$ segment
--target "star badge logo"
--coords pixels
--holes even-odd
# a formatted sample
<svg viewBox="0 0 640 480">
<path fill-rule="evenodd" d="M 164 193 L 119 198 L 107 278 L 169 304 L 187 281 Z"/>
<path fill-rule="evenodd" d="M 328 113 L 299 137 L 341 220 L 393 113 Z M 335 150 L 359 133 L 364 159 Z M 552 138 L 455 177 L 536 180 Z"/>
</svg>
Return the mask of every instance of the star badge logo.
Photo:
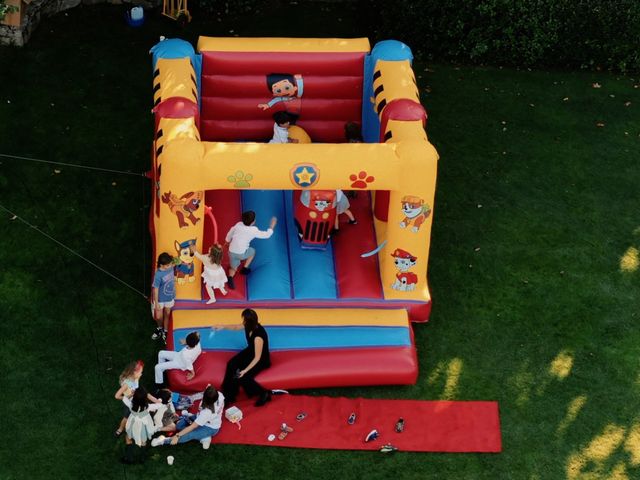
<svg viewBox="0 0 640 480">
<path fill-rule="evenodd" d="M 290 179 L 295 186 L 303 188 L 309 188 L 314 186 L 318 182 L 320 173 L 318 168 L 316 165 L 309 163 L 301 163 L 295 165 L 290 171 Z"/>
</svg>

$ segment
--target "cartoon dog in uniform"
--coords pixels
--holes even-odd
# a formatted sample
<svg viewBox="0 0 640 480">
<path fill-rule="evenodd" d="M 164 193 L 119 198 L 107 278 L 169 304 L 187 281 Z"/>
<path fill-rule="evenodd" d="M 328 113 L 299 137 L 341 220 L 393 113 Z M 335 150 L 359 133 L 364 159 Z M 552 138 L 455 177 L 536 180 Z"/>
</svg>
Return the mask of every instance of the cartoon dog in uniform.
<svg viewBox="0 0 640 480">
<path fill-rule="evenodd" d="M 398 272 L 395 280 L 391 286 L 392 289 L 400 291 L 411 291 L 415 290 L 418 281 L 418 277 L 415 273 L 408 271 L 416 265 L 417 257 L 404 250 L 398 248 L 390 255 L 394 258 L 394 262 Z"/>
<path fill-rule="evenodd" d="M 195 226 L 200 219 L 194 216 L 194 212 L 198 210 L 202 199 L 202 192 L 189 192 L 179 197 L 170 191 L 162 195 L 162 202 L 167 204 L 170 209 L 177 217 L 180 229 L 188 227 L 188 224 L 185 220 L 185 218 L 191 221 L 191 223 Z"/>
<path fill-rule="evenodd" d="M 416 196 L 407 195 L 401 198 L 402 210 L 405 216 L 399 225 L 403 228 L 413 225 L 411 229 L 414 233 L 419 231 L 421 225 L 429 216 L 431 212 L 430 206 L 424 202 L 424 200 Z"/>
<path fill-rule="evenodd" d="M 190 247 L 195 246 L 196 242 L 195 238 L 181 243 L 177 241 L 174 242 L 174 248 L 176 249 L 180 263 L 175 267 L 176 279 L 179 285 L 185 284 L 187 280 L 190 283 L 195 281 L 194 270 L 194 254 Z"/>
</svg>

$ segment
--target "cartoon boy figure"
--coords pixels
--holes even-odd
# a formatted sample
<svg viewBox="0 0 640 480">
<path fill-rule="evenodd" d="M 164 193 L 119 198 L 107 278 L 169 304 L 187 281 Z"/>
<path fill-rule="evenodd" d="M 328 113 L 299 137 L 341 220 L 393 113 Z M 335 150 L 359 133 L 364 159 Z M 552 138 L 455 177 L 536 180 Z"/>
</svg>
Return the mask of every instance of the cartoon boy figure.
<svg viewBox="0 0 640 480">
<path fill-rule="evenodd" d="M 271 73 L 266 76 L 267 86 L 274 97 L 267 103 L 258 104 L 258 107 L 265 111 L 277 104 L 280 103 L 284 110 L 298 117 L 301 109 L 301 97 L 303 93 L 303 80 L 302 75 L 298 74 L 293 75 L 280 73 Z"/>
<path fill-rule="evenodd" d="M 416 265 L 417 258 L 410 253 L 402 249 L 397 248 L 391 255 L 394 259 L 395 265 L 398 271 L 395 281 L 391 286 L 392 289 L 400 291 L 411 291 L 415 290 L 418 279 L 417 275 L 409 270 Z"/>
</svg>

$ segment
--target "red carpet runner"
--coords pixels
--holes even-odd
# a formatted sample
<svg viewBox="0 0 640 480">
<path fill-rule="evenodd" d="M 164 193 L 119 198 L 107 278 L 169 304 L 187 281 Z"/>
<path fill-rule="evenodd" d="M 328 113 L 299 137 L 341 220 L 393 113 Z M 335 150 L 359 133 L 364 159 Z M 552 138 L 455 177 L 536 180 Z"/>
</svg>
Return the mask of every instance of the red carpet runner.
<svg viewBox="0 0 640 480">
<path fill-rule="evenodd" d="M 497 402 L 479 401 L 435 401 L 356 399 L 321 397 L 297 395 L 277 395 L 264 407 L 256 408 L 250 400 L 238 401 L 237 406 L 244 412 L 241 429 L 224 419 L 220 433 L 213 439 L 213 443 L 245 444 L 303 448 L 354 450 L 377 450 L 386 443 L 390 443 L 402 451 L 429 452 L 501 452 L 501 437 L 498 406 Z M 270 434 L 278 435 L 283 422 L 295 429 L 283 439 L 267 440 Z M 368 443 L 363 442 L 366 434 L 375 428 L 380 434 L 378 439 Z M 405 426 L 403 433 L 395 433 L 394 428 L 399 417 L 404 418 Z M 357 417 L 353 425 L 347 424 L 347 419 L 353 411 Z M 302 422 L 295 419 L 300 412 L 307 413 Z"/>
</svg>

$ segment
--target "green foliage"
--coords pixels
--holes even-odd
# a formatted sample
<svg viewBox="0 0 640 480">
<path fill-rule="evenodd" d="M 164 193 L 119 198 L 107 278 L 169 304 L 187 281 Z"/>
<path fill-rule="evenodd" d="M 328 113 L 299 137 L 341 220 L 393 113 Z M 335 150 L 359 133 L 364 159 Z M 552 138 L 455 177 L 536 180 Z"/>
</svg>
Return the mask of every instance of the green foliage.
<svg viewBox="0 0 640 480">
<path fill-rule="evenodd" d="M 225 17 L 229 16 L 233 17 L 249 13 L 257 14 L 272 2 L 274 1 L 264 0 L 231 0 L 227 1 L 213 0 L 199 0 L 198 4 L 200 9 L 210 14 L 220 17 Z"/>
<path fill-rule="evenodd" d="M 637 47 L 640 28 L 640 2 L 632 0 L 424 0 L 420 2 L 401 0 L 392 3 L 382 0 L 374 0 L 371 10 L 378 19 L 379 37 L 401 39 L 422 55 L 440 60 L 525 66 L 559 66 L 628 71 L 640 71 L 640 53 Z"/>
<path fill-rule="evenodd" d="M 13 5 L 7 5 L 4 0 L 0 0 L 0 21 L 4 20 L 5 16 L 8 14 L 18 11 L 18 7 L 17 7 Z"/>
</svg>

